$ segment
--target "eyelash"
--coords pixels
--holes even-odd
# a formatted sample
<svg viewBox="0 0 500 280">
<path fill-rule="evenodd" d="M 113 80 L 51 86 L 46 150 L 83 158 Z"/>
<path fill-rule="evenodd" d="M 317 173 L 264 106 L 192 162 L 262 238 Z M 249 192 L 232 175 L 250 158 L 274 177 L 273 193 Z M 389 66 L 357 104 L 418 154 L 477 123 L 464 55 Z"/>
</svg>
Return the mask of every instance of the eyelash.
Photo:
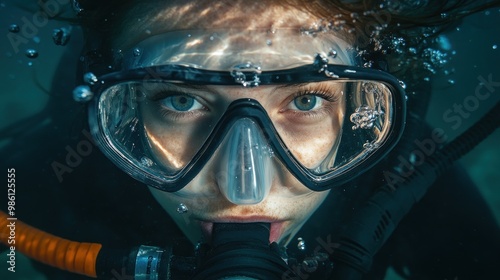
<svg viewBox="0 0 500 280">
<path fill-rule="evenodd" d="M 297 98 L 301 96 L 308 95 L 312 95 L 317 96 L 324 99 L 325 100 L 331 102 L 337 102 L 339 98 L 339 94 L 336 92 L 333 93 L 331 89 L 326 86 L 320 86 L 316 89 L 308 90 L 302 90 L 294 94 L 291 99 L 290 102 Z"/>
<path fill-rule="evenodd" d="M 170 119 L 174 121 L 178 120 L 182 118 L 188 118 L 202 114 L 202 112 L 195 110 L 196 111 L 179 112 L 175 111 L 165 108 L 160 104 L 157 105 L 160 106 L 160 112 L 162 117 Z M 180 90 L 176 90 L 174 91 L 161 91 L 151 94 L 150 100 L 154 102 L 159 102 L 164 99 L 169 97 L 181 95 L 187 96 L 194 99 L 201 104 L 204 108 L 204 110 L 208 110 L 199 99 L 192 95 L 187 92 Z"/>
</svg>

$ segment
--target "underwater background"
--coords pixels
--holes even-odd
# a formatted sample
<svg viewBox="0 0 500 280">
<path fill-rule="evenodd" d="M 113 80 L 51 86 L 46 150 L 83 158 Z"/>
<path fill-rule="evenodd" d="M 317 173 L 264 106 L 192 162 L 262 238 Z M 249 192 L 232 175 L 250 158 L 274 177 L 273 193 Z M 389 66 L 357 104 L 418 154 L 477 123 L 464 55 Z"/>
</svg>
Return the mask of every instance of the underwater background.
<svg viewBox="0 0 500 280">
<path fill-rule="evenodd" d="M 453 139 L 481 117 L 493 105 L 500 100 L 500 85 L 497 85 L 486 100 L 474 99 L 476 87 L 484 80 L 500 83 L 500 9 L 496 8 L 472 16 L 439 38 L 442 49 L 447 52 L 448 63 L 435 74 L 430 76 L 434 88 L 427 118 L 430 124 L 444 130 L 449 139 Z M 42 110 L 48 99 L 48 93 L 57 66 L 65 48 L 74 48 L 75 52 L 80 51 L 82 39 L 78 27 L 72 27 L 68 22 L 51 20 L 32 29 L 32 36 L 24 42 L 13 41 L 9 34 L 13 33 L 16 24 L 20 27 L 27 22 L 33 22 L 34 13 L 19 6 L 20 1 L 0 1 L 0 89 L 0 130 Z M 499 222 L 500 217 L 500 132 L 497 130 L 470 153 L 460 160 L 477 186 Z M 18 255 L 15 274 L 7 271 L 6 257 L 3 253 L 0 257 L 0 279 L 29 279 L 40 280 L 45 279 L 30 268 L 29 260 L 23 258 Z M 63 28 L 71 33 L 70 41 L 64 46 L 54 44 L 53 37 L 54 29 Z M 466 114 L 450 113 L 458 104 L 468 108 Z M 389 270 L 386 280 L 402 279 Z M 5 144 L 5 139 L 0 139 L 0 147 Z M 37 143 L 42 150 L 45 143 Z M 28 205 L 18 205 L 18 207 L 31 207 Z"/>
</svg>

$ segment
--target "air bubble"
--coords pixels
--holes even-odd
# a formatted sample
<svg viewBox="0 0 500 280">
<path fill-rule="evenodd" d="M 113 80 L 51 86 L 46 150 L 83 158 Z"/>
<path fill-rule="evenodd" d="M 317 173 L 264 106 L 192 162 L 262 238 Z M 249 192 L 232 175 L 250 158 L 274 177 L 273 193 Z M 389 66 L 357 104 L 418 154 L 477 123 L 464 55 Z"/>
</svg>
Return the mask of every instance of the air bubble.
<svg viewBox="0 0 500 280">
<path fill-rule="evenodd" d="M 298 244 L 297 243 L 297 248 L 302 251 L 306 250 L 306 246 L 305 242 L 302 237 L 298 237 L 300 238 L 297 238 Z"/>
<path fill-rule="evenodd" d="M 189 211 L 188 210 L 188 209 L 186 205 L 182 203 L 180 203 L 177 208 L 176 210 L 178 214 L 183 214 Z"/>
<path fill-rule="evenodd" d="M 15 24 L 11 24 L 9 27 L 9 32 L 16 33 L 17 33 L 21 30 L 20 29 L 19 25 Z"/>
<path fill-rule="evenodd" d="M 98 80 L 94 73 L 89 72 L 87 73 L 85 73 L 83 78 L 84 80 L 84 82 L 89 83 L 87 84 L 93 85 L 98 82 Z"/>
<path fill-rule="evenodd" d="M 59 29 L 54 29 L 53 32 L 52 38 L 54 42 L 56 45 L 65 46 L 69 41 L 71 36 L 70 31 L 70 29 L 64 28 L 57 28 Z"/>
<path fill-rule="evenodd" d="M 333 57 L 331 58 L 336 58 L 338 54 L 337 51 L 336 51 L 332 49 L 330 49 L 329 53 L 328 51 L 328 56 Z"/>
<path fill-rule="evenodd" d="M 73 99 L 78 102 L 85 102 L 90 101 L 93 97 L 94 94 L 93 93 L 88 86 L 81 85 L 81 86 L 76 87 L 73 91 Z"/>
<path fill-rule="evenodd" d="M 31 59 L 37 58 L 39 54 L 38 51 L 37 51 L 33 49 L 27 49 L 25 53 L 28 58 L 33 58 Z"/>
<path fill-rule="evenodd" d="M 141 55 L 142 54 L 141 49 L 137 48 L 134 48 L 133 51 L 133 55 L 136 56 L 136 57 Z"/>
</svg>

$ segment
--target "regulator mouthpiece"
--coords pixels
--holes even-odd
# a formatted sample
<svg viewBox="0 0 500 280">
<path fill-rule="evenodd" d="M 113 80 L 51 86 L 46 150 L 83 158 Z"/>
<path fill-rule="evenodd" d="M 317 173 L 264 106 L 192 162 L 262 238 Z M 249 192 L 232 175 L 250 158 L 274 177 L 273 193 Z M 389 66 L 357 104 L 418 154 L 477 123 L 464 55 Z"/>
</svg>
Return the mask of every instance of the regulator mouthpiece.
<svg viewBox="0 0 500 280">
<path fill-rule="evenodd" d="M 227 279 L 281 279 L 285 273 L 291 273 L 287 265 L 279 254 L 276 243 L 269 244 L 270 228 L 270 223 L 214 223 L 213 230 L 212 249 L 208 252 L 207 257 L 200 267 L 194 279 L 212 280 Z"/>
<path fill-rule="evenodd" d="M 256 123 L 249 118 L 242 118 L 234 123 L 233 127 L 229 131 L 223 144 L 221 150 L 224 162 L 227 163 L 227 175 L 219 183 L 220 190 L 230 202 L 240 205 L 251 204 L 256 204 L 262 201 L 269 193 L 272 181 L 274 170 L 272 163 L 272 153 L 262 131 Z"/>
</svg>

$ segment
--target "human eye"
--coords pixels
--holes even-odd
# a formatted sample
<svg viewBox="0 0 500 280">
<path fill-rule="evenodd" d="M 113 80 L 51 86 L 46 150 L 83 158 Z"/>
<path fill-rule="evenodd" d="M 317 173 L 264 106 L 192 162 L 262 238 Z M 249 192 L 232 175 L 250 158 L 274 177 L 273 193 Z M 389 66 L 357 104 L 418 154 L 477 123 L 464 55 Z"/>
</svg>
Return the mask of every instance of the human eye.
<svg viewBox="0 0 500 280">
<path fill-rule="evenodd" d="M 325 110 L 336 104 L 339 98 L 342 94 L 342 90 L 337 87 L 326 85 L 318 84 L 320 85 L 308 86 L 296 91 L 296 93 L 291 96 L 291 99 L 287 105 L 286 109 L 294 112 L 301 113 L 319 113 L 323 110 Z"/>
<path fill-rule="evenodd" d="M 288 108 L 293 110 L 304 111 L 310 111 L 315 110 L 319 108 L 323 105 L 324 99 L 321 97 L 313 93 L 307 93 L 298 96 L 293 99 L 289 104 Z"/>
<path fill-rule="evenodd" d="M 164 109 L 173 111 L 178 112 L 189 112 L 197 110 L 201 110 L 205 107 L 193 97 L 185 94 L 180 94 L 178 95 L 174 95 L 168 96 L 158 101 Z"/>
<path fill-rule="evenodd" d="M 196 94 L 191 92 L 187 89 L 178 87 L 167 86 L 163 85 L 163 86 L 150 89 L 147 95 L 149 100 L 154 103 L 156 109 L 165 119 L 178 121 L 183 119 L 187 120 L 204 115 L 208 110 L 204 103 L 203 98 Z"/>
</svg>

